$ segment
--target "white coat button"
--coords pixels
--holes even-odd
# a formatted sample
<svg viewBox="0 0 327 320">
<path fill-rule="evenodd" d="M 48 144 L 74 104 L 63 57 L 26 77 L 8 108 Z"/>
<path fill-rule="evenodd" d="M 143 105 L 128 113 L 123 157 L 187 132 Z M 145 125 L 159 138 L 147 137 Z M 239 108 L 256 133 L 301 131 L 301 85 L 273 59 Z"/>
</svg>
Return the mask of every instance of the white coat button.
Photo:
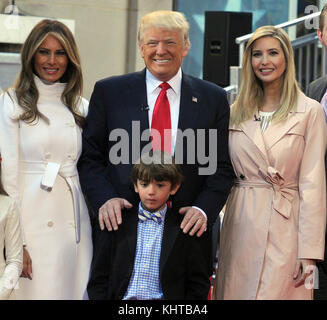
<svg viewBox="0 0 327 320">
<path fill-rule="evenodd" d="M 45 154 L 45 158 L 48 159 L 52 158 L 51 157 L 51 154 L 49 152 Z"/>
<path fill-rule="evenodd" d="M 52 227 L 54 225 L 53 221 L 48 221 L 47 225 L 48 227 Z"/>
</svg>

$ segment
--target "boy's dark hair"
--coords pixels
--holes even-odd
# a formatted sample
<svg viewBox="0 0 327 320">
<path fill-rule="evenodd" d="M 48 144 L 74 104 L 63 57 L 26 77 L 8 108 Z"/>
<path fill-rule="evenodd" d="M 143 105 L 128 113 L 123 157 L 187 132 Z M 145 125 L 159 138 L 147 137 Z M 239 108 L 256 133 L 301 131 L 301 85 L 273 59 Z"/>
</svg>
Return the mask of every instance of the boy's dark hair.
<svg viewBox="0 0 327 320">
<path fill-rule="evenodd" d="M 320 14 L 319 19 L 319 28 L 321 32 L 323 32 L 325 20 L 325 17 L 327 13 L 327 2 L 323 7 Z"/>
<path fill-rule="evenodd" d="M 171 189 L 173 189 L 182 182 L 183 176 L 179 165 L 175 164 L 174 158 L 166 152 L 159 151 L 155 151 L 152 150 L 148 153 L 144 153 L 138 161 L 133 167 L 131 174 L 131 179 L 134 185 L 137 185 L 137 180 L 141 180 L 145 182 L 149 182 L 153 180 L 160 181 L 169 181 L 171 184 Z"/>
</svg>

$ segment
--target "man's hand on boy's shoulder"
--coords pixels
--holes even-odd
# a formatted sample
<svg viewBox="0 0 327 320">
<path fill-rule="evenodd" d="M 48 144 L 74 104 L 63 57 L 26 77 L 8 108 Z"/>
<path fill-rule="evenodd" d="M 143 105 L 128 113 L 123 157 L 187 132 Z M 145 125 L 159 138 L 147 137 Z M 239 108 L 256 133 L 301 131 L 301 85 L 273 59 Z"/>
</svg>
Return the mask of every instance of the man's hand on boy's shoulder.
<svg viewBox="0 0 327 320">
<path fill-rule="evenodd" d="M 119 226 L 122 222 L 122 216 L 121 211 L 126 208 L 128 209 L 133 207 L 133 205 L 125 199 L 121 198 L 112 198 L 107 201 L 100 207 L 99 212 L 99 222 L 101 230 L 104 230 L 105 226 L 108 230 L 109 231 L 118 230 L 118 224 Z"/>
<path fill-rule="evenodd" d="M 106 227 L 108 231 L 118 230 L 118 226 L 122 223 L 122 217 L 121 210 L 127 208 L 132 208 L 132 204 L 125 199 L 121 198 L 112 198 L 103 204 L 99 210 L 99 224 L 102 231 Z M 184 233 L 189 233 L 190 237 L 195 234 L 199 237 L 206 231 L 207 227 L 207 219 L 201 211 L 196 208 L 192 207 L 184 207 L 179 210 L 179 213 L 185 215 L 181 224 L 181 228 Z"/>
<path fill-rule="evenodd" d="M 188 233 L 189 231 L 189 235 L 192 236 L 196 233 L 197 236 L 199 237 L 206 231 L 207 227 L 207 219 L 205 215 L 199 210 L 197 208 L 191 207 L 182 207 L 184 208 L 180 208 L 179 212 L 180 214 L 184 214 L 184 216 L 183 220 L 181 224 L 181 230 L 182 228 L 184 233 Z"/>
</svg>

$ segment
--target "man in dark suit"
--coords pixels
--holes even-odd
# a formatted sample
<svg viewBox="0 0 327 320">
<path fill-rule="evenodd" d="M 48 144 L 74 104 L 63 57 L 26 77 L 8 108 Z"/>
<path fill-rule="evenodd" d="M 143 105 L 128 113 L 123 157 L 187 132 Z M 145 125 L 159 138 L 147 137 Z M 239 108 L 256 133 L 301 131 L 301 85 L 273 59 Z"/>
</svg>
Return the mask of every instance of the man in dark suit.
<svg viewBox="0 0 327 320">
<path fill-rule="evenodd" d="M 201 236 L 207 228 L 212 226 L 225 202 L 233 182 L 234 176 L 228 152 L 229 107 L 224 90 L 214 84 L 184 74 L 181 69 L 182 60 L 188 53 L 190 46 L 188 33 L 189 25 L 182 13 L 170 11 L 155 11 L 143 17 L 139 30 L 138 38 L 140 51 L 147 68 L 140 72 L 107 78 L 96 83 L 90 102 L 89 111 L 83 133 L 83 150 L 78 166 L 81 184 L 89 204 L 99 221 L 102 231 L 106 226 L 109 231 L 118 229 L 119 224 L 123 223 L 125 213 L 139 202 L 130 179 L 130 172 L 139 154 L 151 145 L 148 132 L 151 127 L 156 101 L 162 89 L 158 86 L 164 83 L 170 84 L 165 93 L 169 101 L 171 133 L 171 151 L 175 158 L 184 158 L 180 162 L 184 179 L 183 185 L 172 198 L 172 210 L 184 215 L 180 226 L 185 234 Z M 192 138 L 185 138 L 189 133 Z"/>
<path fill-rule="evenodd" d="M 327 123 L 327 77 L 325 76 L 310 83 L 307 89 L 307 95 L 312 98 L 321 103 L 324 109 Z M 317 263 L 319 274 L 319 289 L 314 289 L 314 300 L 327 300 L 327 246 L 326 248 L 327 240 L 327 234 L 326 232 L 324 262 Z M 327 48 L 327 4 L 325 4 L 323 8 L 319 17 L 319 28 L 317 32 L 320 41 L 325 48 Z M 327 176 L 327 152 L 325 156 L 326 178 Z M 327 184 L 327 178 L 326 181 Z"/>
</svg>

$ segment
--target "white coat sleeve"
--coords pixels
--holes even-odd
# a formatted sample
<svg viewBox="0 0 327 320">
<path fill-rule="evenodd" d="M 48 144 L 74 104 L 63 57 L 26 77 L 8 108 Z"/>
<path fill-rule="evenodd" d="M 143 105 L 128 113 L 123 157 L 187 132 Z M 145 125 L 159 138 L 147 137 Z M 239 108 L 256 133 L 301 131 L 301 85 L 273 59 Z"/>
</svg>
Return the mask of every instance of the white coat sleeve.
<svg viewBox="0 0 327 320">
<path fill-rule="evenodd" d="M 3 185 L 6 191 L 18 204 L 19 212 L 21 212 L 21 195 L 19 191 L 19 174 L 20 142 L 19 131 L 18 108 L 12 94 L 5 93 L 0 96 L 0 151 L 2 159 L 1 165 L 2 173 L 2 177 L 1 177 Z M 22 229 L 23 241 L 26 245 L 25 241 L 22 223 L 20 224 Z M 21 215 L 20 217 L 20 222 L 21 222 Z"/>
<path fill-rule="evenodd" d="M 8 299 L 12 291 L 15 287 L 19 279 L 20 275 L 22 271 L 23 263 L 23 246 L 20 227 L 18 207 L 14 201 L 10 201 L 10 204 L 8 208 L 8 213 L 6 217 L 5 226 L 5 238 L 4 236 L 5 244 L 6 262 L 6 266 L 4 271 L 0 278 L 0 300 Z"/>
</svg>

